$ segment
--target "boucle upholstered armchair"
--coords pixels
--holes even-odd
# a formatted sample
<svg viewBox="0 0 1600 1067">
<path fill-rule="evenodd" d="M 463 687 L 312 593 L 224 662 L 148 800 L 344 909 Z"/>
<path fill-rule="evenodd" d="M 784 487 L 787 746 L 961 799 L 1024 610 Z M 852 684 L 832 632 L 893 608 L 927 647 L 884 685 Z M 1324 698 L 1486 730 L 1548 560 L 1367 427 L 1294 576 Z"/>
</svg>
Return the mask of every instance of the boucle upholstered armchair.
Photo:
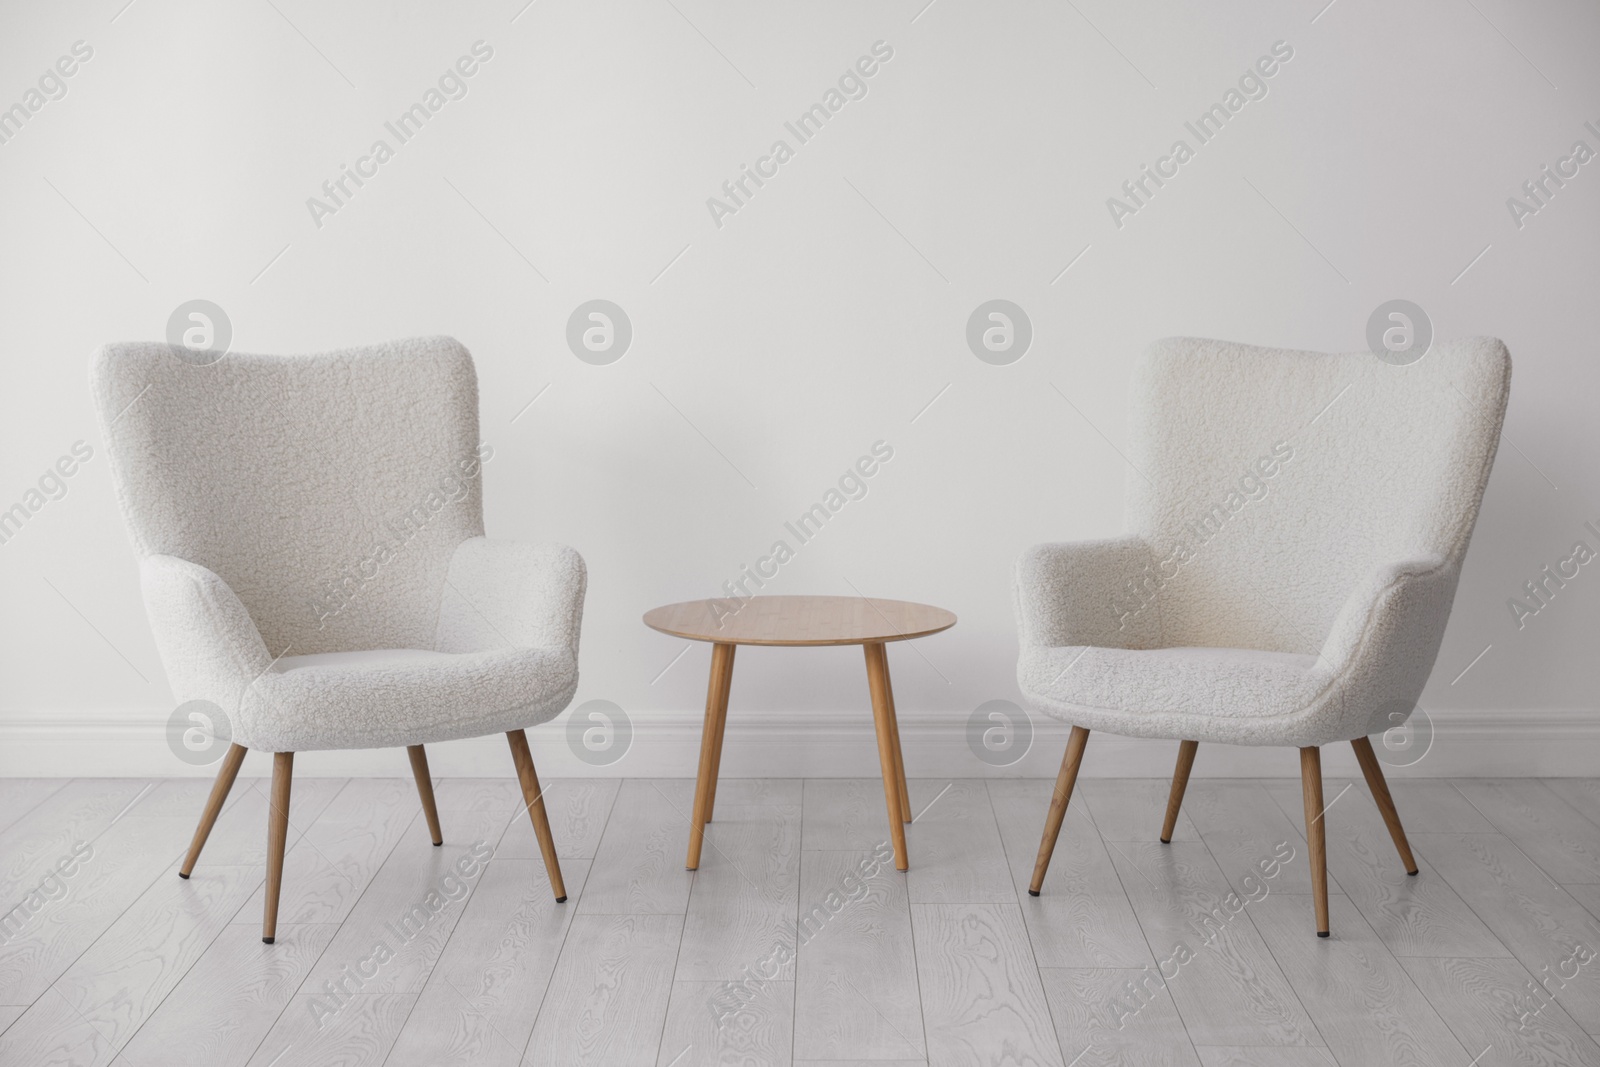
<svg viewBox="0 0 1600 1067">
<path fill-rule="evenodd" d="M 273 942 L 286 840 L 294 752 L 406 746 L 434 845 L 442 843 L 424 744 L 505 732 L 557 902 L 567 897 L 524 729 L 548 721 L 566 708 L 576 688 L 579 632 L 586 577 L 583 559 L 568 547 L 485 539 L 480 471 L 493 450 L 478 440 L 477 380 L 470 355 L 458 342 L 440 336 L 302 357 L 231 354 L 202 366 L 184 349 L 144 343 L 105 345 L 93 358 L 92 385 L 119 499 L 138 555 L 143 593 L 157 646 L 178 701 L 211 701 L 231 720 L 232 739 L 180 874 L 190 875 L 248 748 L 274 752 L 263 941 Z"/>
<path fill-rule="evenodd" d="M 1019 558 L 1015 583 L 1020 645 L 1018 681 L 1028 707 L 1072 724 L 1029 891 L 1039 894 L 1091 730 L 1181 741 L 1160 841 L 1170 841 L 1199 741 L 1299 748 L 1316 920 L 1321 937 L 1329 931 L 1320 747 L 1349 740 L 1408 873 L 1417 869 L 1368 736 L 1397 725 L 1411 713 L 1433 666 L 1500 433 L 1509 388 L 1510 358 L 1501 342 L 1484 338 L 1437 345 L 1414 364 L 1395 366 L 1367 354 L 1329 355 L 1175 338 L 1152 345 L 1135 372 L 1128 473 L 1130 534 L 1119 539 L 1035 546 Z"/>
</svg>

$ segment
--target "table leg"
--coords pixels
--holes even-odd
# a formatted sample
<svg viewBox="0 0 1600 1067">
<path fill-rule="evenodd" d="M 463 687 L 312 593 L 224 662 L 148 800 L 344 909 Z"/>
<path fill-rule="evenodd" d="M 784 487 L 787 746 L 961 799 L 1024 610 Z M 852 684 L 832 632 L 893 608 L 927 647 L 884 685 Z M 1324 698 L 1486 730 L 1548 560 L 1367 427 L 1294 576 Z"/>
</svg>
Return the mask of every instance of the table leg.
<svg viewBox="0 0 1600 1067">
<path fill-rule="evenodd" d="M 728 644 L 727 654 L 723 662 L 720 695 L 720 708 L 717 725 L 715 731 L 710 783 L 708 794 L 704 822 L 712 822 L 722 755 L 726 721 L 726 712 L 731 690 L 731 679 L 736 645 Z"/>
<path fill-rule="evenodd" d="M 886 804 L 895 854 L 896 869 L 903 872 L 909 868 L 901 803 L 900 774 L 896 757 L 897 740 L 890 693 L 886 653 L 882 642 L 867 642 L 863 645 L 874 713 L 882 776 L 885 788 Z"/>
<path fill-rule="evenodd" d="M 698 773 L 686 867 L 690 870 L 698 869 L 704 835 L 704 827 L 709 815 L 717 770 L 716 762 L 726 710 L 735 645 L 717 642 L 713 647 L 705 720 L 703 726 Z"/>
<path fill-rule="evenodd" d="M 893 753 L 898 787 L 899 805 L 902 821 L 908 825 L 913 819 L 904 765 L 901 742 L 886 655 L 886 646 L 884 646 L 883 683 L 887 704 L 887 712 L 893 744 Z"/>
</svg>

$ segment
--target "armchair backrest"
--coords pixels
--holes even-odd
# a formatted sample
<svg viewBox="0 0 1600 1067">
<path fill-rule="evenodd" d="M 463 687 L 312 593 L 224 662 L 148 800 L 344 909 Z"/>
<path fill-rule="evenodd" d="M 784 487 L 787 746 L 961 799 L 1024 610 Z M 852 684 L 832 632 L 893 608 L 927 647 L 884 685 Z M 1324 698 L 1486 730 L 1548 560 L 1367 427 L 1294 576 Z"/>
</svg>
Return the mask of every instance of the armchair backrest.
<svg viewBox="0 0 1600 1067">
<path fill-rule="evenodd" d="M 1346 600 L 1382 565 L 1423 558 L 1458 567 L 1466 549 L 1498 443 L 1509 390 L 1510 358 L 1503 344 L 1487 337 L 1437 344 L 1415 363 L 1397 367 L 1366 353 L 1332 355 L 1183 338 L 1159 341 L 1146 352 L 1135 375 L 1129 460 L 1129 525 L 1152 546 L 1152 570 L 1134 610 L 1158 612 L 1161 644 L 1248 648 L 1316 655 Z"/>
<path fill-rule="evenodd" d="M 219 574 L 246 606 L 272 656 L 381 648 L 431 648 L 449 560 L 460 541 L 483 533 L 476 377 L 470 354 L 454 339 L 435 336 L 302 357 L 229 354 L 202 366 L 188 350 L 152 343 L 107 344 L 94 355 L 91 383 L 119 500 L 139 555 L 173 555 Z"/>
</svg>

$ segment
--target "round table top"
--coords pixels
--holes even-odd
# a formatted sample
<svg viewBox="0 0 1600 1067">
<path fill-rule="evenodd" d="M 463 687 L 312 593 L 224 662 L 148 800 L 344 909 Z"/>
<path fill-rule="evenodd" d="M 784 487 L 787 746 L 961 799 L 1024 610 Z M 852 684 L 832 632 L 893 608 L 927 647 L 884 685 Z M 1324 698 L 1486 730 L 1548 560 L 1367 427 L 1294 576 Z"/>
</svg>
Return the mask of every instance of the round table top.
<svg viewBox="0 0 1600 1067">
<path fill-rule="evenodd" d="M 786 646 L 822 646 L 897 641 L 929 635 L 950 628 L 958 621 L 952 612 L 930 605 L 894 600 L 839 596 L 755 596 L 745 600 L 725 599 L 689 601 L 655 608 L 643 615 L 645 624 L 661 632 L 688 639 L 731 644 Z"/>
</svg>

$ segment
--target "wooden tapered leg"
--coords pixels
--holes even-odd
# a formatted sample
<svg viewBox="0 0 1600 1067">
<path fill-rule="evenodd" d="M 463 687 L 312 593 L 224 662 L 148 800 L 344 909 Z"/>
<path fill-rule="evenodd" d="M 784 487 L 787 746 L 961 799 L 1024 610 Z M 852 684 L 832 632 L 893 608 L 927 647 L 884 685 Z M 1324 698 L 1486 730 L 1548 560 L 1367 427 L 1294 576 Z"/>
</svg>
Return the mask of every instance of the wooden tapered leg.
<svg viewBox="0 0 1600 1067">
<path fill-rule="evenodd" d="M 686 865 L 686 869 L 695 871 L 698 867 L 704 838 L 704 829 L 710 810 L 717 770 L 718 740 L 724 724 L 735 646 L 727 643 L 715 643 L 713 647 L 706 710 L 702 731 L 702 740 Z"/>
<path fill-rule="evenodd" d="M 1184 740 L 1180 742 L 1180 749 L 1173 777 L 1160 841 L 1164 844 L 1170 843 L 1175 827 L 1198 746 L 1198 741 Z"/>
<path fill-rule="evenodd" d="M 539 782 L 524 731 L 518 730 L 506 732 L 522 792 L 547 870 L 547 874 L 557 903 L 565 903 L 567 896 Z"/>
<path fill-rule="evenodd" d="M 294 753 L 290 752 L 275 752 L 270 796 L 267 859 L 267 876 L 262 941 L 268 944 L 274 943 L 286 845 Z"/>
<path fill-rule="evenodd" d="M 886 653 L 882 642 L 867 642 L 863 645 L 876 729 L 881 771 L 897 871 L 907 871 L 908 863 L 904 826 L 907 817 L 902 813 L 900 772 L 895 754 L 896 743 Z"/>
<path fill-rule="evenodd" d="M 1071 731 L 1053 794 L 1029 890 L 1030 895 L 1038 897 L 1071 797 L 1090 730 L 1075 725 Z"/>
<path fill-rule="evenodd" d="M 884 676 L 884 685 L 887 702 L 887 712 L 893 746 L 893 753 L 898 786 L 899 804 L 902 821 L 908 825 L 913 819 L 904 765 L 901 741 L 886 656 L 885 647 Z"/>
<path fill-rule="evenodd" d="M 1350 741 L 1360 764 L 1370 791 L 1388 828 L 1408 875 L 1416 875 L 1418 870 L 1395 805 L 1368 737 L 1362 737 Z"/>
<path fill-rule="evenodd" d="M 442 846 L 442 834 L 424 746 L 416 745 L 406 747 L 432 841 L 434 846 Z"/>
<path fill-rule="evenodd" d="M 1329 937 L 1329 910 L 1327 886 L 1325 828 L 1320 752 L 1318 747 L 1300 748 L 1305 819 L 1318 937 Z"/>
<path fill-rule="evenodd" d="M 234 743 L 226 752 L 213 787 L 192 840 L 187 856 L 179 872 L 180 878 L 189 878 L 235 780 L 247 750 L 244 746 Z"/>
<path fill-rule="evenodd" d="M 731 677 L 736 646 L 730 644 L 726 655 L 722 663 L 722 675 L 719 681 L 719 712 L 715 729 L 711 773 L 707 796 L 705 819 L 707 823 L 712 821 L 719 777 L 726 723 L 726 711 L 731 691 Z"/>
</svg>

